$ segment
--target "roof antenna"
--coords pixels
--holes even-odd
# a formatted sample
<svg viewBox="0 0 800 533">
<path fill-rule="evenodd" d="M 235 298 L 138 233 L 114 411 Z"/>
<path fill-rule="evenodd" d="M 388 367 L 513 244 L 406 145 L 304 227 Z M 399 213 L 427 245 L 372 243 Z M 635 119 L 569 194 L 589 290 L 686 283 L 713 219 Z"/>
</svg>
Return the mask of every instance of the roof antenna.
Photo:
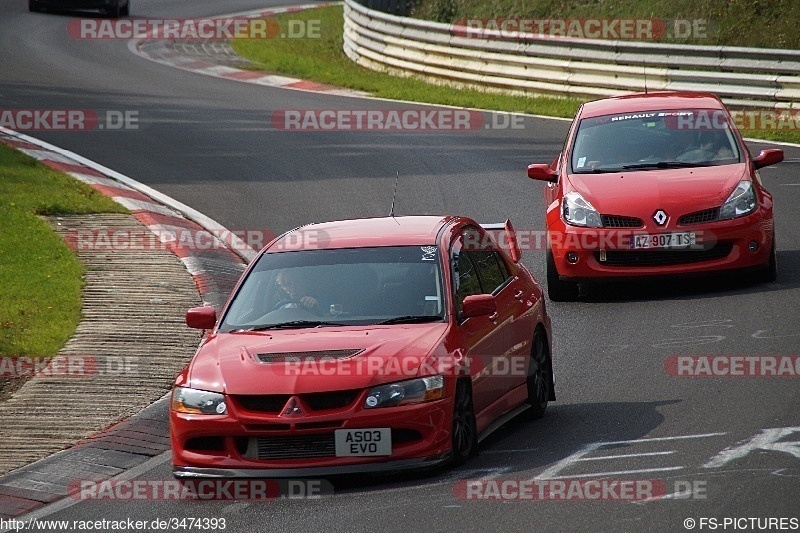
<svg viewBox="0 0 800 533">
<path fill-rule="evenodd" d="M 644 85 L 644 91 L 646 95 L 648 93 L 647 86 L 646 67 L 646 63 L 647 62 L 643 61 Z"/>
<path fill-rule="evenodd" d="M 390 213 L 389 215 L 390 217 L 394 217 L 395 198 L 396 198 L 397 187 L 399 178 L 399 169 L 396 174 L 396 179 L 395 183 L 393 196 L 392 200 Z"/>
</svg>

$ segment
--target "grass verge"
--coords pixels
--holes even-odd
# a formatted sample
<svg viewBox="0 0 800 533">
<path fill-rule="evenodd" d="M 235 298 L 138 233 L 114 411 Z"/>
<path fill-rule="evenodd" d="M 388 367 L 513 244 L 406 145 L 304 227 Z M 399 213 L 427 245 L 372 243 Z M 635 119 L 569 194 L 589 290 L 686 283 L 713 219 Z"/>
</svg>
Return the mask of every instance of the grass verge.
<svg viewBox="0 0 800 533">
<path fill-rule="evenodd" d="M 109 212 L 128 212 L 123 207 L 84 184 L 62 173 L 52 170 L 29 156 L 0 143 L 0 281 L 0 355 L 20 355 L 36 357 L 54 356 L 73 333 L 80 319 L 82 278 L 85 269 L 64 242 L 38 215 L 58 215 Z"/>
<path fill-rule="evenodd" d="M 472 90 L 464 90 L 431 84 L 414 78 L 391 76 L 364 68 L 352 62 L 342 51 L 342 7 L 332 6 L 276 16 L 281 28 L 288 26 L 288 20 L 308 20 L 319 21 L 320 38 L 256 40 L 235 39 L 232 44 L 238 54 L 258 64 L 260 69 L 292 75 L 319 82 L 368 92 L 378 97 L 492 110 L 528 113 L 565 118 L 572 118 L 581 101 L 576 99 L 566 99 L 551 97 L 531 97 L 503 95 Z M 800 143 L 800 132 L 796 129 L 770 131 L 758 130 L 742 130 L 743 135 L 748 137 Z"/>
<path fill-rule="evenodd" d="M 580 104 L 580 100 L 542 97 L 536 98 L 488 93 L 474 90 L 463 90 L 431 84 L 415 78 L 391 76 L 364 68 L 351 61 L 343 52 L 343 18 L 341 6 L 332 6 L 276 16 L 282 28 L 288 24 L 288 20 L 320 20 L 320 38 L 256 40 L 236 39 L 232 44 L 238 54 L 257 63 L 267 70 L 288 74 L 319 82 L 368 92 L 376 97 L 486 109 L 529 113 L 571 118 Z"/>
</svg>

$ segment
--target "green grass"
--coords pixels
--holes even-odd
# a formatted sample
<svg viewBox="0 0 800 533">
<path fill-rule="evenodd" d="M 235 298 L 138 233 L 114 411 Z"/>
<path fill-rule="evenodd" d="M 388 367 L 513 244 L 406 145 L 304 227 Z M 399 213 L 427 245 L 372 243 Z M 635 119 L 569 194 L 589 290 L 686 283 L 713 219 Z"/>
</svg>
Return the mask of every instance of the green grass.
<svg viewBox="0 0 800 533">
<path fill-rule="evenodd" d="M 550 97 L 536 98 L 489 93 L 473 90 L 463 90 L 431 84 L 414 78 L 390 76 L 361 67 L 352 62 L 342 51 L 342 31 L 343 19 L 341 6 L 333 6 L 276 16 L 283 28 L 286 19 L 321 20 L 321 38 L 256 40 L 235 40 L 232 45 L 237 53 L 261 65 L 264 69 L 329 84 L 368 92 L 377 97 L 456 106 L 529 113 L 571 118 L 580 104 L 579 100 Z"/>
<path fill-rule="evenodd" d="M 352 62 L 342 51 L 342 7 L 333 6 L 276 16 L 282 28 L 291 20 L 320 20 L 321 38 L 256 40 L 235 40 L 232 44 L 238 54 L 258 64 L 259 69 L 278 72 L 332 85 L 364 91 L 378 97 L 492 110 L 528 113 L 565 118 L 572 118 L 581 100 L 561 98 L 513 96 L 434 85 L 415 78 L 393 76 L 363 68 Z M 492 10 L 514 6 L 504 17 L 521 16 L 532 3 L 521 0 L 465 0 L 457 3 L 463 9 L 482 6 L 483 11 L 477 11 L 469 16 L 489 16 Z M 571 9 L 586 9 L 587 5 L 602 6 L 609 11 L 609 16 L 623 14 L 622 3 L 594 1 L 575 4 L 545 0 L 548 7 L 556 4 L 568 10 L 559 16 L 568 17 Z M 796 130 L 762 131 L 742 130 L 743 135 L 748 137 L 800 143 L 800 129 Z M 655 6 L 668 5 L 667 1 L 657 0 Z M 432 3 L 423 3 L 420 10 L 429 9 Z M 463 15 L 457 14 L 450 17 L 456 19 Z M 679 7 L 688 4 L 680 0 Z M 630 4 L 634 6 L 639 5 L 638 0 Z M 682 18 L 691 18 L 691 13 Z M 735 0 L 731 4 L 741 4 Z"/>
<path fill-rule="evenodd" d="M 535 0 L 419 0 L 412 13 L 414 17 L 442 22 L 451 23 L 463 18 L 491 18 L 570 19 L 581 18 L 660 19 L 665 21 L 705 19 L 707 28 L 704 37 L 691 39 L 662 39 L 666 42 L 790 49 L 800 49 L 800 34 L 797 30 L 797 22 L 800 18 L 800 3 L 795 0 Z"/>
<path fill-rule="evenodd" d="M 20 355 L 42 357 L 54 356 L 73 333 L 80 319 L 83 266 L 64 242 L 39 215 L 81 214 L 103 212 L 127 212 L 124 208 L 91 188 L 64 174 L 50 169 L 26 155 L 0 143 L 0 303 L 0 355 Z"/>
</svg>

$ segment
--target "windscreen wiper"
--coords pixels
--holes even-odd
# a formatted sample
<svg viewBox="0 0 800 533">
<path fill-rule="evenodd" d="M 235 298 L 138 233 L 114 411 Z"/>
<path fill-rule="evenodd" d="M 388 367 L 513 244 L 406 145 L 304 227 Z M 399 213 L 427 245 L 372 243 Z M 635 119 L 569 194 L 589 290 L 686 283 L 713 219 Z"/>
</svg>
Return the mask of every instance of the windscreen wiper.
<svg viewBox="0 0 800 533">
<path fill-rule="evenodd" d="M 275 329 L 309 328 L 323 326 L 341 326 L 346 324 L 322 321 L 296 320 L 286 322 L 271 324 L 267 324 L 234 330 L 236 332 L 244 332 L 261 331 Z"/>
<path fill-rule="evenodd" d="M 622 169 L 633 169 L 656 168 L 687 168 L 696 167 L 711 166 L 713 163 L 709 161 L 697 162 L 667 161 L 660 161 L 658 162 L 652 162 L 622 165 Z"/>
<path fill-rule="evenodd" d="M 436 321 L 442 320 L 440 316 L 432 315 L 407 315 L 405 316 L 401 316 L 395 317 L 381 321 L 376 324 L 381 325 L 392 324 L 413 323 L 420 323 Z"/>
</svg>

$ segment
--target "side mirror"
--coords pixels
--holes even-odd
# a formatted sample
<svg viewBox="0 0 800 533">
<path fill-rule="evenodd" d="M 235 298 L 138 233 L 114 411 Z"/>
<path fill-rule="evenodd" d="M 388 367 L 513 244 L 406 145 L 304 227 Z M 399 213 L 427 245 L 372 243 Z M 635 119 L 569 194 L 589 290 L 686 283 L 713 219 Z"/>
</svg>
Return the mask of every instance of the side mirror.
<svg viewBox="0 0 800 533">
<path fill-rule="evenodd" d="M 550 165 L 544 164 L 532 164 L 527 167 L 528 178 L 553 183 L 557 182 L 558 177 Z"/>
<path fill-rule="evenodd" d="M 214 307 L 208 306 L 190 308 L 185 315 L 186 325 L 191 328 L 209 330 L 214 328 L 216 324 L 216 311 Z"/>
<path fill-rule="evenodd" d="M 479 294 L 477 295 L 470 295 L 465 298 L 462 305 L 462 317 L 465 318 L 489 315 L 495 313 L 497 308 L 495 298 L 492 294 Z"/>
<path fill-rule="evenodd" d="M 784 152 L 780 149 L 768 149 L 766 150 L 762 150 L 759 154 L 753 161 L 754 167 L 757 169 L 776 164 L 784 160 Z"/>
</svg>

